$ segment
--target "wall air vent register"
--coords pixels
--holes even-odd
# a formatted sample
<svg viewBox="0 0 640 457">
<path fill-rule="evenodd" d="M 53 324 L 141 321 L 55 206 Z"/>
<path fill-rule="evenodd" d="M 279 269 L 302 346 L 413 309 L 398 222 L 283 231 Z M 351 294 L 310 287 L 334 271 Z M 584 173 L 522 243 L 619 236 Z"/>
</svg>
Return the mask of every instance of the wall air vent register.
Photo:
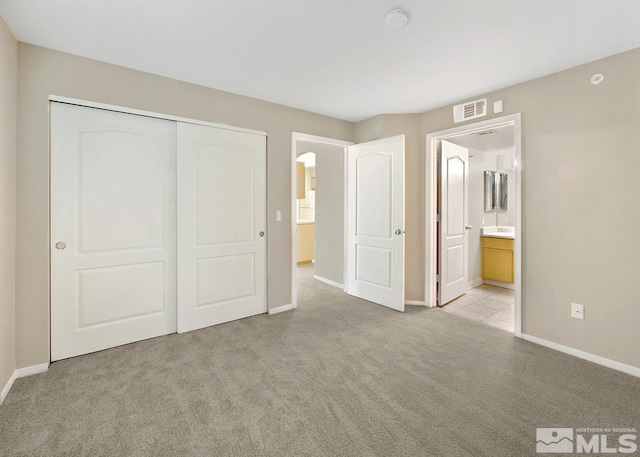
<svg viewBox="0 0 640 457">
<path fill-rule="evenodd" d="M 454 123 L 457 123 L 486 116 L 487 112 L 487 98 L 477 100 L 457 105 L 453 107 Z"/>
</svg>

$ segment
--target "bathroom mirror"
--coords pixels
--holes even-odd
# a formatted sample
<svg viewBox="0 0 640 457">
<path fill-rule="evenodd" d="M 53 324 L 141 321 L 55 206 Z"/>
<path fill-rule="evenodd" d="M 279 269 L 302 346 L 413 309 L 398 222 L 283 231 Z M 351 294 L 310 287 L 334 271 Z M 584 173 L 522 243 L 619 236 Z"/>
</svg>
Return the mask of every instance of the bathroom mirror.
<svg viewBox="0 0 640 457">
<path fill-rule="evenodd" d="M 496 200 L 497 196 L 496 189 L 496 172 L 487 170 L 484 170 L 484 212 L 496 212 Z"/>
<path fill-rule="evenodd" d="M 508 212 L 508 174 L 506 173 L 484 170 L 484 212 Z"/>
<path fill-rule="evenodd" d="M 497 210 L 500 212 L 506 212 L 508 209 L 508 176 L 506 173 L 496 172 L 497 189 L 497 193 L 498 197 L 497 202 Z"/>
</svg>

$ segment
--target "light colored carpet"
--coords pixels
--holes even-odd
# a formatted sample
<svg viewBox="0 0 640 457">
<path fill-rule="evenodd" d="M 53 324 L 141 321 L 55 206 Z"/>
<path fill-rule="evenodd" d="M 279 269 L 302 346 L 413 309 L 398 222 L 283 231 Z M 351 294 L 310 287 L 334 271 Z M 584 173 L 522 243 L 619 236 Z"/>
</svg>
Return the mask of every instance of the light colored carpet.
<svg viewBox="0 0 640 457">
<path fill-rule="evenodd" d="M 298 310 L 271 316 L 258 316 L 181 335 L 166 336 L 52 364 L 47 373 L 17 380 L 0 413 L 0 454 L 4 456 L 434 456 L 535 456 L 535 427 L 639 427 L 640 380 L 515 338 L 510 333 L 439 310 L 412 306 L 403 314 L 344 295 L 340 290 L 311 279 L 311 265 L 302 271 Z"/>
</svg>

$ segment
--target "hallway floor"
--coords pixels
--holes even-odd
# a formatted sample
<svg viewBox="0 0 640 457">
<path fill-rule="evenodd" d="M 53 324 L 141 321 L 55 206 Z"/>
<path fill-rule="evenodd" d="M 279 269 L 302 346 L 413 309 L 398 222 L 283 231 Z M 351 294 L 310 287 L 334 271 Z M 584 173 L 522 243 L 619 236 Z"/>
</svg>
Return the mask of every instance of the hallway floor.
<svg viewBox="0 0 640 457">
<path fill-rule="evenodd" d="M 493 326 L 510 332 L 514 332 L 514 291 L 509 289 L 494 286 L 486 284 L 469 289 L 466 294 L 461 297 L 446 304 L 442 309 L 448 312 Z"/>
</svg>

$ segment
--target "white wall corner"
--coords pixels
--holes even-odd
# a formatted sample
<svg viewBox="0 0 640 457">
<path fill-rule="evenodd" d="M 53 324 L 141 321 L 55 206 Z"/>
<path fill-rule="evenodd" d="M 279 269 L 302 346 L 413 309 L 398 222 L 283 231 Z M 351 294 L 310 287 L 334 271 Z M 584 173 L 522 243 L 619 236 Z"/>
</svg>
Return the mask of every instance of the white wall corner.
<svg viewBox="0 0 640 457">
<path fill-rule="evenodd" d="M 283 312 L 292 310 L 296 308 L 296 306 L 292 304 L 286 304 L 288 305 L 284 305 L 270 309 L 268 310 L 268 314 L 271 315 L 277 314 Z"/>
<path fill-rule="evenodd" d="M 537 344 L 565 353 L 606 367 L 629 374 L 633 376 L 640 377 L 640 367 L 636 367 L 619 362 L 563 345 L 527 334 L 522 333 L 521 338 L 527 341 Z"/>
<path fill-rule="evenodd" d="M 0 393 L 0 405 L 4 402 L 16 379 L 46 372 L 49 367 L 49 363 L 40 364 L 32 366 L 18 369 L 15 370 Z"/>
</svg>

